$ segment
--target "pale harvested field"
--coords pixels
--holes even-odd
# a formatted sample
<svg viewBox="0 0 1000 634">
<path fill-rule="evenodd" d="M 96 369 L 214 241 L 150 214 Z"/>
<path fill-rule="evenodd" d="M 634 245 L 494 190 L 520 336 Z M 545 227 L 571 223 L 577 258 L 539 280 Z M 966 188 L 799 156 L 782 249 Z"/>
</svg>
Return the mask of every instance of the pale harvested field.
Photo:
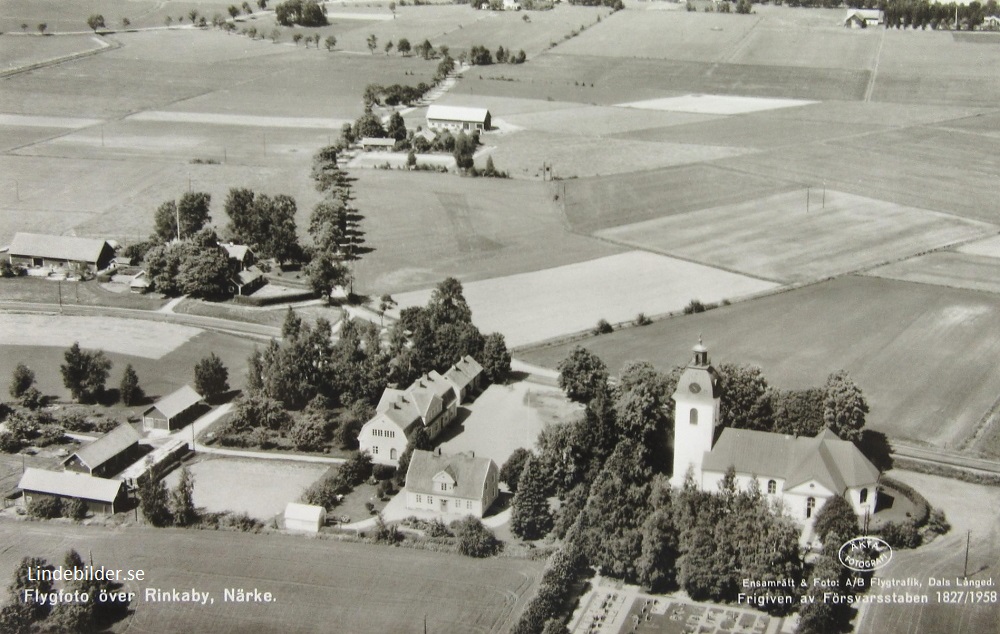
<svg viewBox="0 0 1000 634">
<path fill-rule="evenodd" d="M 577 342 L 519 352 L 519 359 L 553 368 L 578 344 L 590 349 L 615 370 L 630 360 L 645 359 L 664 371 L 689 362 L 691 347 L 702 335 L 715 363 L 750 363 L 760 365 L 771 384 L 782 389 L 822 386 L 830 373 L 845 368 L 863 391 L 871 409 L 866 424 L 895 438 L 956 449 L 964 447 L 985 414 L 992 409 L 1000 389 L 1000 369 L 993 361 L 1000 353 L 1000 343 L 994 335 L 1000 325 L 1000 298 L 993 294 L 863 276 L 849 276 L 694 315 L 678 317 Z"/>
<path fill-rule="evenodd" d="M 995 256 L 975 255 L 966 253 L 936 252 L 873 269 L 869 274 L 887 278 L 966 289 L 1000 293 L 1000 260 Z"/>
<path fill-rule="evenodd" d="M 683 125 L 715 120 L 716 116 L 686 112 L 642 111 L 632 108 L 597 106 L 582 106 L 578 104 L 565 104 L 560 108 L 538 112 L 510 113 L 493 104 L 492 98 L 488 103 L 495 122 L 498 114 L 505 121 L 518 127 L 542 133 L 573 134 L 598 137 L 633 132 L 632 139 L 643 140 L 643 136 L 648 129 Z M 550 104 L 543 101 L 533 103 Z"/>
<path fill-rule="evenodd" d="M 462 405 L 469 413 L 459 424 L 447 433 L 448 438 L 440 445 L 444 454 L 473 451 L 477 457 L 489 457 L 501 466 L 518 447 L 535 450 L 537 437 L 546 426 L 570 422 L 582 415 L 583 409 L 580 405 L 569 401 L 560 389 L 521 381 L 505 385 L 491 385 L 471 403 Z"/>
<path fill-rule="evenodd" d="M 126 120 L 183 123 L 202 123 L 220 125 L 272 128 L 334 129 L 339 131 L 343 124 L 354 122 L 347 119 L 338 119 L 311 117 L 282 117 L 211 113 L 148 111 L 128 116 Z"/>
<path fill-rule="evenodd" d="M 329 465 L 286 461 L 260 460 L 211 456 L 186 465 L 194 478 L 194 501 L 196 506 L 211 512 L 233 511 L 246 513 L 252 517 L 265 521 L 283 512 L 287 503 L 297 501 L 304 490 L 327 471 Z M 180 477 L 180 469 L 170 473 L 164 480 L 169 489 L 175 487 Z"/>
<path fill-rule="evenodd" d="M 3 127 L 0 136 L 0 152 L 6 153 L 22 147 L 31 145 L 66 133 L 66 128 L 45 128 L 33 126 L 7 126 Z M 0 177 L 0 201 L 6 194 L 6 188 L 14 188 L 13 182 Z M 4 219 L 0 218 L 1 227 Z M 17 194 L 13 191 L 12 195 Z"/>
<path fill-rule="evenodd" d="M 76 53 L 99 49 L 104 46 L 99 38 L 89 35 L 57 37 L 59 38 L 30 36 L 18 36 L 0 37 L 0 71 L 17 68 L 62 57 Z M 35 29 L 36 23 L 29 23 L 29 33 L 38 33 Z M 0 25 L 5 21 L 0 17 Z M 17 32 L 21 31 L 18 25 Z"/>
<path fill-rule="evenodd" d="M 92 119 L 68 117 L 56 117 L 10 114 L 0 114 L 0 126 L 54 128 L 78 129 L 94 125 L 101 122 L 97 119 Z"/>
<path fill-rule="evenodd" d="M 840 24 L 845 12 L 840 11 L 834 22 L 819 28 L 806 28 L 781 24 L 766 17 L 748 36 L 727 61 L 732 63 L 815 68 L 872 69 L 882 29 L 846 29 Z"/>
<path fill-rule="evenodd" d="M 130 583 L 124 590 L 195 588 L 210 593 L 216 603 L 206 606 L 188 603 L 136 601 L 135 612 L 116 628 L 137 634 L 212 632 L 217 634 L 266 633 L 300 634 L 330 631 L 332 623 L 338 632 L 420 634 L 427 612 L 427 631 L 443 634 L 484 634 L 510 631 L 534 590 L 545 563 L 506 557 L 479 559 L 415 549 L 284 535 L 174 529 L 127 528 L 115 531 L 59 522 L 36 523 L 5 521 L 0 524 L 0 534 L 6 546 L 0 557 L 0 568 L 10 572 L 24 556 L 40 556 L 58 564 L 70 547 L 101 565 L 119 569 L 144 569 L 146 578 L 142 584 Z M 277 598 L 274 603 L 235 603 L 222 601 L 225 588 L 256 588 Z"/>
<path fill-rule="evenodd" d="M 503 332 L 509 346 L 519 346 L 593 328 L 600 318 L 615 323 L 634 319 L 640 311 L 650 315 L 680 310 L 693 299 L 711 303 L 761 292 L 773 288 L 775 284 L 684 261 L 644 252 L 637 251 L 554 268 L 464 284 L 464 294 L 472 310 L 474 323 L 484 332 Z M 431 290 L 398 294 L 399 309 L 427 303 Z"/>
<path fill-rule="evenodd" d="M 777 99 L 757 97 L 746 97 L 735 95 L 707 94 L 690 94 L 676 97 L 670 97 L 617 104 L 617 106 L 645 110 L 714 115 L 736 115 L 785 108 L 799 107 L 816 103 L 811 101 L 791 99 Z"/>
<path fill-rule="evenodd" d="M 98 317 L 14 314 L 0 314 L 0 345 L 47 346 L 67 348 L 77 341 L 84 349 L 99 349 L 153 359 L 158 359 L 173 351 L 201 332 L 200 329 L 174 324 L 108 317 Z M 72 292 L 72 283 L 64 283 L 62 291 L 69 296 Z"/>
<path fill-rule="evenodd" d="M 556 134 L 534 131 L 499 136 L 489 141 L 498 147 L 493 153 L 496 167 L 521 177 L 540 177 L 542 163 L 550 164 L 553 177 L 568 178 L 627 173 L 709 161 L 730 157 L 744 153 L 743 149 L 719 146 L 654 142 L 626 139 L 614 139 L 574 134 Z"/>
<path fill-rule="evenodd" d="M 1000 236 L 992 236 L 992 237 L 981 240 L 968 243 L 961 246 L 956 249 L 959 253 L 984 256 L 994 258 L 1000 258 Z"/>
<path fill-rule="evenodd" d="M 221 0 L 183 0 L 164 3 L 151 0 L 88 0 L 84 3 L 68 3 L 57 0 L 5 0 L 3 14 L 0 18 L 0 31 L 20 31 L 20 23 L 27 22 L 31 33 L 38 22 L 48 23 L 48 32 L 77 31 L 89 31 L 85 19 L 92 14 L 103 14 L 109 28 L 113 29 L 121 27 L 121 17 L 129 17 L 132 28 L 163 26 L 163 17 L 169 15 L 176 19 L 183 16 L 184 24 L 188 24 L 188 11 L 196 9 L 210 20 L 214 13 L 226 14 L 226 7 L 232 3 Z"/>
<path fill-rule="evenodd" d="M 824 208 L 822 190 L 814 189 L 809 193 L 810 209 L 806 211 L 806 190 L 796 191 L 756 200 L 599 231 L 599 237 L 777 281 L 800 282 L 853 271 L 996 231 L 995 226 L 827 190 Z"/>
<path fill-rule="evenodd" d="M 938 602 L 935 590 L 963 590 L 953 585 L 962 577 L 965 560 L 966 531 L 971 531 L 968 566 L 971 580 L 993 579 L 993 586 L 982 590 L 996 590 L 996 564 L 1000 551 L 1000 489 L 906 471 L 892 470 L 891 476 L 912 486 L 928 499 L 932 506 L 943 510 L 952 526 L 951 531 L 930 544 L 914 550 L 896 550 L 888 567 L 878 572 L 878 577 L 888 579 L 905 579 L 912 576 L 923 582 L 923 588 L 909 591 L 929 594 L 927 605 L 870 604 L 856 630 L 862 634 L 878 634 L 884 632 L 947 632 L 957 634 L 979 634 L 996 630 L 996 605 L 991 603 L 970 604 Z M 927 585 L 930 576 L 952 580 L 952 588 L 932 588 Z M 873 589 L 869 594 L 877 594 L 881 590 Z"/>
<path fill-rule="evenodd" d="M 518 273 L 578 262 L 622 252 L 622 248 L 573 233 L 566 226 L 556 195 L 554 184 L 521 180 L 468 179 L 449 174 L 370 170 L 357 170 L 355 188 L 357 206 L 365 215 L 364 225 L 366 243 L 376 251 L 355 264 L 356 288 L 376 295 L 432 287 L 449 275 L 467 281 Z M 506 169 L 498 160 L 498 168 Z"/>
</svg>

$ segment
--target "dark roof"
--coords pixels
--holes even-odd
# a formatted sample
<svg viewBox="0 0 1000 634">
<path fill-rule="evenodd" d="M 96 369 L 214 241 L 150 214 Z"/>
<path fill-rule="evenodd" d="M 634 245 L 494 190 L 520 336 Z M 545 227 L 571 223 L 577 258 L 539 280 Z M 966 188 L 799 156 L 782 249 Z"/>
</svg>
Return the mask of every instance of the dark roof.
<svg viewBox="0 0 1000 634">
<path fill-rule="evenodd" d="M 110 432 L 81 448 L 63 462 L 64 465 L 75 456 L 91 469 L 94 469 L 121 453 L 139 441 L 140 436 L 132 426 L 127 424 L 122 424 Z"/>
<path fill-rule="evenodd" d="M 257 266 L 252 266 L 236 273 L 233 278 L 234 281 L 241 286 L 245 286 L 263 277 L 263 273 Z"/>
<path fill-rule="evenodd" d="M 29 256 L 80 262 L 97 263 L 105 248 L 111 248 L 105 240 L 18 232 L 14 237 L 9 249 L 9 253 L 14 256 Z"/>
<path fill-rule="evenodd" d="M 170 419 L 182 413 L 194 405 L 202 401 L 203 397 L 197 393 L 194 389 L 187 385 L 157 401 L 154 405 L 143 412 L 144 416 L 156 409 L 167 418 Z"/>
<path fill-rule="evenodd" d="M 469 383 L 473 382 L 476 378 L 483 370 L 482 366 L 472 357 L 467 355 L 454 365 L 445 373 L 445 377 L 455 384 L 462 388 L 466 387 Z"/>
<path fill-rule="evenodd" d="M 724 472 L 732 465 L 739 474 L 784 479 L 784 490 L 814 480 L 837 494 L 843 494 L 847 488 L 861 486 L 877 482 L 880 472 L 852 443 L 839 439 L 830 429 L 825 429 L 813 438 L 788 436 L 780 434 L 742 429 L 725 428 L 711 451 L 706 452 L 702 471 Z"/>
<path fill-rule="evenodd" d="M 434 485 L 435 477 L 444 473 L 454 482 L 454 491 L 447 491 L 447 496 L 474 499 L 482 498 L 486 479 L 493 461 L 484 457 L 476 457 L 470 453 L 462 453 L 451 455 L 439 455 L 429 451 L 415 450 L 412 455 L 406 477 L 405 487 L 409 492 L 435 495 L 441 492 L 435 492 Z"/>
<path fill-rule="evenodd" d="M 123 481 L 94 477 L 87 474 L 69 471 L 51 471 L 27 467 L 18 485 L 19 490 L 32 491 L 54 495 L 107 502 L 112 502 L 118 497 Z"/>
</svg>

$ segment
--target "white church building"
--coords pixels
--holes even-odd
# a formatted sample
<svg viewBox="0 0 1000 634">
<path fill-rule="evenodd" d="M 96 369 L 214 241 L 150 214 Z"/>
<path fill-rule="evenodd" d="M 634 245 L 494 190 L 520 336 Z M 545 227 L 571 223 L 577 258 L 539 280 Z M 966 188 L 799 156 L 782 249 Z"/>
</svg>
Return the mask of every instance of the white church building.
<svg viewBox="0 0 1000 634">
<path fill-rule="evenodd" d="M 711 365 L 707 349 L 700 343 L 693 348 L 694 358 L 682 373 L 673 396 L 675 404 L 673 472 L 671 482 L 674 487 L 681 487 L 689 471 L 699 489 L 715 492 L 729 467 L 735 468 L 737 488 L 746 489 L 756 479 L 760 490 L 769 499 L 781 502 L 787 514 L 805 528 L 804 535 L 811 533 L 812 519 L 827 500 L 836 495 L 845 497 L 860 517 L 874 513 L 880 472 L 853 443 L 842 440 L 827 428 L 812 438 L 743 429 L 723 428 L 719 434 L 720 398 L 719 376 Z"/>
</svg>

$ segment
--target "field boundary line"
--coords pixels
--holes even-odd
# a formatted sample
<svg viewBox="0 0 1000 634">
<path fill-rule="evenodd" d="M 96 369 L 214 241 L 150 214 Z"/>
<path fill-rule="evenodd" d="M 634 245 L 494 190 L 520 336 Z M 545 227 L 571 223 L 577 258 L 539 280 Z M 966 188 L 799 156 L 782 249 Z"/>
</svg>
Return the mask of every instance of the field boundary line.
<svg viewBox="0 0 1000 634">
<path fill-rule="evenodd" d="M 7 78 L 20 74 L 48 67 L 114 50 L 120 48 L 124 45 L 116 40 L 106 40 L 102 39 L 102 48 L 79 52 L 11 69 L 0 71 L 0 78 Z"/>
<path fill-rule="evenodd" d="M 757 16 L 754 22 L 746 32 L 734 45 L 731 52 L 721 57 L 719 62 L 726 64 L 736 64 L 735 58 L 744 51 L 749 44 L 749 38 L 764 18 Z"/>
<path fill-rule="evenodd" d="M 884 44 L 886 29 L 882 29 L 881 32 L 878 45 L 875 52 L 872 67 L 870 71 L 869 79 L 863 99 L 864 102 L 871 102 L 871 100 L 875 86 L 880 59 Z"/>
</svg>

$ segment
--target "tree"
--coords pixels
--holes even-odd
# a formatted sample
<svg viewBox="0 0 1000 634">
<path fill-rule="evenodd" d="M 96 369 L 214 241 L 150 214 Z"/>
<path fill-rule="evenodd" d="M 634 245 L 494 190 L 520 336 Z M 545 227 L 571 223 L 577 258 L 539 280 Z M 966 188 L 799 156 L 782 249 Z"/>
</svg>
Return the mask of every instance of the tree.
<svg viewBox="0 0 1000 634">
<path fill-rule="evenodd" d="M 143 391 L 139 384 L 139 379 L 132 365 L 128 364 L 125 369 L 123 375 L 120 385 L 120 396 L 122 403 L 128 406 L 132 406 L 138 403 L 144 396 Z"/>
<path fill-rule="evenodd" d="M 856 537 L 859 532 L 859 523 L 858 518 L 850 504 L 843 496 L 835 495 L 828 499 L 821 509 L 817 512 L 813 522 L 814 532 L 821 542 L 825 542 L 828 535 L 834 533 L 841 539 L 847 540 Z"/>
<path fill-rule="evenodd" d="M 202 192 L 186 192 L 177 202 L 168 201 L 162 204 L 157 210 L 154 217 L 155 233 L 163 242 L 178 238 L 190 237 L 206 226 L 211 219 L 209 209 L 211 198 L 210 194 Z M 178 231 L 178 217 L 180 221 L 180 231 Z"/>
<path fill-rule="evenodd" d="M 62 516 L 62 505 L 60 497 L 39 496 L 35 496 L 35 499 L 28 503 L 27 511 L 33 517 L 41 519 L 50 519 L 57 518 Z"/>
<path fill-rule="evenodd" d="M 169 507 L 169 496 L 166 486 L 162 481 L 155 478 L 152 473 L 148 472 L 139 478 L 137 490 L 140 508 L 144 517 L 151 525 L 159 527 L 168 525 L 172 519 Z"/>
<path fill-rule="evenodd" d="M 407 38 L 400 38 L 397 43 L 396 50 L 403 56 L 408 56 L 411 51 L 411 44 Z"/>
<path fill-rule="evenodd" d="M 181 265 L 181 258 L 183 250 L 180 245 L 168 244 L 162 244 L 152 248 L 148 251 L 144 260 L 149 279 L 155 289 L 164 295 L 171 296 L 181 294 L 181 288 L 178 282 L 178 277 Z"/>
<path fill-rule="evenodd" d="M 297 46 L 298 43 L 302 40 L 303 36 L 302 34 L 298 33 L 294 33 L 292 37 L 293 41 L 293 43 Z"/>
<path fill-rule="evenodd" d="M 35 383 L 35 373 L 23 363 L 18 363 L 12 374 L 12 379 L 9 388 L 9 392 L 12 397 L 19 400 Z"/>
<path fill-rule="evenodd" d="M 128 29 L 131 23 L 129 19 L 127 17 L 123 17 L 121 20 L 122 25 L 123 29 Z"/>
<path fill-rule="evenodd" d="M 200 14 L 199 13 L 196 9 L 193 9 L 188 12 L 188 16 L 192 24 L 195 24 Z"/>
<path fill-rule="evenodd" d="M 499 479 L 507 484 L 509 491 L 516 493 L 518 489 L 518 484 L 526 462 L 533 454 L 528 450 L 524 448 L 517 448 L 509 457 L 500 470 L 499 475 Z"/>
<path fill-rule="evenodd" d="M 77 402 L 90 402 L 103 393 L 106 381 L 112 364 L 101 351 L 86 352 L 82 350 L 76 341 L 64 354 L 65 363 L 60 368 L 64 384 Z"/>
<path fill-rule="evenodd" d="M 771 403 L 768 392 L 768 385 L 760 367 L 751 365 L 721 364 L 718 368 L 721 395 L 721 424 L 726 427 L 742 428 L 755 430 L 768 431 L 773 429 L 773 415 L 770 407 Z"/>
<path fill-rule="evenodd" d="M 240 12 L 239 8 L 234 5 L 229 5 L 227 10 L 231 17 L 234 19 L 239 16 Z"/>
<path fill-rule="evenodd" d="M 652 511 L 643 524 L 641 529 L 642 539 L 640 556 L 636 563 L 639 582 L 651 592 L 662 592 L 674 584 L 676 577 L 676 562 L 678 555 L 678 532 L 673 522 L 673 513 L 670 484 L 662 476 L 658 476 L 653 485 Z"/>
<path fill-rule="evenodd" d="M 168 28 L 171 26 L 173 19 L 171 16 L 165 16 L 164 21 L 165 26 Z"/>
<path fill-rule="evenodd" d="M 38 630 L 31 627 L 33 621 L 44 619 L 49 614 L 50 604 L 42 602 L 16 600 L 24 595 L 25 590 L 35 590 L 37 596 L 44 596 L 53 591 L 53 583 L 49 575 L 39 575 L 37 571 L 42 570 L 51 572 L 55 569 L 46 559 L 35 557 L 24 557 L 15 569 L 13 579 L 8 588 L 11 597 L 16 599 L 6 607 L 17 606 L 23 606 L 19 611 L 27 625 L 25 632 Z M 3 629 L 4 632 L 17 631 L 12 629 Z"/>
<path fill-rule="evenodd" d="M 332 51 L 336 45 L 337 41 L 334 36 L 327 36 L 324 41 L 325 46 L 328 51 Z"/>
<path fill-rule="evenodd" d="M 525 464 L 518 483 L 518 489 L 512 501 L 511 528 L 512 532 L 519 537 L 526 540 L 533 540 L 543 538 L 553 527 L 553 520 L 552 513 L 545 495 L 545 486 L 541 476 L 541 471 L 533 458 L 529 458 Z"/>
<path fill-rule="evenodd" d="M 214 352 L 202 359 L 195 365 L 195 386 L 197 391 L 207 399 L 211 400 L 229 390 L 228 375 L 228 370 L 219 357 Z"/>
<path fill-rule="evenodd" d="M 323 297 L 328 298 L 335 288 L 347 286 L 352 278 L 349 269 L 337 259 L 334 255 L 327 251 L 321 251 L 313 256 L 305 271 L 312 290 Z"/>
<path fill-rule="evenodd" d="M 491 333 L 485 337 L 482 354 L 480 360 L 486 376 L 492 383 L 500 383 L 506 379 L 511 369 L 511 356 L 502 333 Z"/>
<path fill-rule="evenodd" d="M 105 28 L 105 21 L 103 15 L 99 14 L 93 14 L 87 18 L 86 22 L 89 28 L 91 28 L 96 34 L 96 30 Z"/>
<path fill-rule="evenodd" d="M 560 373 L 559 385 L 566 393 L 567 397 L 571 400 L 582 403 L 589 402 L 597 393 L 606 389 L 608 377 L 607 367 L 601 359 L 588 350 L 580 346 L 576 346 L 571 352 L 569 356 L 557 365 Z"/>
<path fill-rule="evenodd" d="M 321 451 L 324 449 L 328 439 L 327 428 L 323 421 L 312 417 L 303 417 L 296 421 L 289 432 L 289 436 L 294 444 L 296 449 L 300 451 Z"/>
<path fill-rule="evenodd" d="M 46 30 L 47 30 L 47 24 L 45 23 L 40 23 L 37 25 L 37 29 L 40 35 L 44 35 Z"/>
<path fill-rule="evenodd" d="M 501 544 L 492 531 L 484 526 L 481 520 L 472 516 L 468 516 L 451 524 L 459 543 L 459 552 L 465 556 L 483 558 L 492 556 L 500 550 Z"/>
<path fill-rule="evenodd" d="M 376 35 L 372 34 L 368 36 L 366 42 L 368 47 L 370 51 L 373 55 L 377 47 L 377 40 Z"/>
<path fill-rule="evenodd" d="M 842 439 L 854 442 L 860 441 L 863 437 L 865 422 L 865 417 L 869 410 L 867 403 L 859 387 L 855 384 L 846 371 L 841 370 L 829 375 L 825 388 L 826 394 L 824 401 L 824 420 L 827 427 Z"/>
<path fill-rule="evenodd" d="M 88 508 L 86 503 L 80 498 L 71 498 L 64 504 L 63 513 L 65 516 L 76 521 L 80 521 L 86 518 L 88 514 Z"/>
<path fill-rule="evenodd" d="M 413 452 L 417 449 L 427 451 L 434 447 L 426 431 L 423 427 L 419 427 L 409 440 L 406 448 L 399 458 L 395 479 L 398 486 L 403 486 Z"/>
<path fill-rule="evenodd" d="M 354 134 L 355 138 L 360 139 L 368 137 L 373 138 L 385 138 L 387 134 L 378 116 L 369 112 L 363 115 L 355 122 L 354 129 Z"/>
<path fill-rule="evenodd" d="M 392 41 L 391 40 L 386 43 L 384 47 L 384 51 L 387 57 L 390 54 L 394 47 L 394 45 Z"/>
<path fill-rule="evenodd" d="M 212 298 L 227 296 L 232 268 L 226 251 L 217 244 L 201 246 L 191 243 L 184 246 L 180 251 L 181 255 L 175 279 L 175 283 L 181 292 L 195 297 Z"/>
<path fill-rule="evenodd" d="M 404 121 L 399 112 L 394 112 L 390 117 L 386 131 L 387 136 L 397 141 L 406 140 L 407 132 Z"/>
<path fill-rule="evenodd" d="M 186 466 L 181 468 L 179 481 L 174 489 L 170 492 L 169 509 L 175 526 L 187 526 L 195 522 L 197 518 L 197 511 L 195 507 L 193 498 L 194 484 L 194 478 Z"/>
<path fill-rule="evenodd" d="M 773 431 L 777 433 L 813 437 L 825 427 L 824 410 L 825 391 L 820 388 L 809 388 L 802 390 L 771 390 L 770 398 L 774 421 Z"/>
</svg>

